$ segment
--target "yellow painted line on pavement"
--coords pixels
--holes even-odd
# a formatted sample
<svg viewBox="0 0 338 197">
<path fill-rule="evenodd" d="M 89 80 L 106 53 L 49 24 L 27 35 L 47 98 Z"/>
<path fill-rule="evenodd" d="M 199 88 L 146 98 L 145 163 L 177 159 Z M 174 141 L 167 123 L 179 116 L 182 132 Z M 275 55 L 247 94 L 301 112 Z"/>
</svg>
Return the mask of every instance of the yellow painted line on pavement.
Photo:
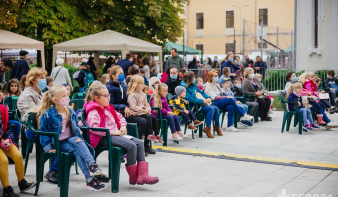
<svg viewBox="0 0 338 197">
<path fill-rule="evenodd" d="M 153 150 L 159 148 L 163 150 L 178 152 L 196 154 L 208 155 L 213 156 L 217 156 L 222 155 L 226 157 L 236 158 L 241 159 L 246 159 L 259 161 L 263 161 L 281 163 L 297 163 L 298 165 L 302 165 L 318 167 L 327 168 L 333 168 L 338 169 L 338 164 L 323 163 L 319 162 L 302 161 L 298 160 L 286 159 L 267 157 L 257 156 L 243 155 L 237 154 L 225 153 L 209 151 L 198 150 L 182 148 L 167 147 L 159 146 L 152 146 Z"/>
</svg>

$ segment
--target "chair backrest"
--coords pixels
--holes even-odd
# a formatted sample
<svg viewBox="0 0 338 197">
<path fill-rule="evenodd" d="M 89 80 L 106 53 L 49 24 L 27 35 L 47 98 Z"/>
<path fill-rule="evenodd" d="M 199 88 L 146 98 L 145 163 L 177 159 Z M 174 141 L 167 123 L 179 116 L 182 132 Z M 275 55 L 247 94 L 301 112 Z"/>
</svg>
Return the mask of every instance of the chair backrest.
<svg viewBox="0 0 338 197">
<path fill-rule="evenodd" d="M 7 105 L 9 110 L 16 110 L 17 108 L 17 104 L 18 96 L 12 96 L 10 97 L 6 97 L 4 100 L 4 106 L 5 106 Z"/>
<path fill-rule="evenodd" d="M 282 107 L 284 112 L 287 112 L 288 110 L 286 104 L 285 100 L 286 101 L 287 100 L 286 96 L 286 92 L 285 91 L 281 91 L 280 90 L 279 95 L 281 102 Z"/>
<path fill-rule="evenodd" d="M 88 86 L 84 86 L 83 89 L 83 93 L 85 93 L 86 94 L 89 88 Z"/>
<path fill-rule="evenodd" d="M 36 117 L 36 113 L 30 112 L 28 114 L 27 121 L 27 125 L 31 130 L 35 131 L 39 130 L 37 129 L 38 125 L 38 122 Z"/>
<path fill-rule="evenodd" d="M 173 96 L 172 94 L 168 93 L 166 97 L 168 103 L 170 100 Z"/>
<path fill-rule="evenodd" d="M 83 108 L 85 102 L 84 99 L 72 99 L 70 103 L 70 105 L 74 107 L 75 108 L 73 108 L 76 113 L 78 110 Z"/>
<path fill-rule="evenodd" d="M 146 94 L 147 98 L 148 103 L 149 103 L 152 95 L 147 95 Z"/>
<path fill-rule="evenodd" d="M 73 99 L 85 99 L 86 98 L 86 94 L 84 93 L 75 93 L 72 98 Z"/>
</svg>

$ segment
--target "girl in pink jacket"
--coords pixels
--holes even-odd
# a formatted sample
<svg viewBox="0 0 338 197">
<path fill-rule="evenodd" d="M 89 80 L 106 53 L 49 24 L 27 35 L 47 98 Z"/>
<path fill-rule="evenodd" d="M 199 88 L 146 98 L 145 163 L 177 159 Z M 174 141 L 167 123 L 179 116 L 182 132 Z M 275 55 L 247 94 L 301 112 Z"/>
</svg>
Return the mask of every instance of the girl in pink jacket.
<svg viewBox="0 0 338 197">
<path fill-rule="evenodd" d="M 120 113 L 116 112 L 113 106 L 109 105 L 110 95 L 106 87 L 102 85 L 99 85 L 91 89 L 87 98 L 88 105 L 86 106 L 85 113 L 87 113 L 87 119 L 86 121 L 89 127 L 98 128 L 105 128 L 109 129 L 112 146 L 116 146 L 124 148 L 127 152 L 127 158 L 126 169 L 129 175 L 129 180 L 130 184 L 135 185 L 136 183 L 140 185 L 147 184 L 154 184 L 159 181 L 158 177 L 151 177 L 148 173 L 148 164 L 145 160 L 144 146 L 142 141 L 132 136 L 127 135 L 127 123 L 123 116 Z M 89 130 L 89 136 L 92 147 L 104 147 L 108 146 L 106 133 Z"/>
</svg>

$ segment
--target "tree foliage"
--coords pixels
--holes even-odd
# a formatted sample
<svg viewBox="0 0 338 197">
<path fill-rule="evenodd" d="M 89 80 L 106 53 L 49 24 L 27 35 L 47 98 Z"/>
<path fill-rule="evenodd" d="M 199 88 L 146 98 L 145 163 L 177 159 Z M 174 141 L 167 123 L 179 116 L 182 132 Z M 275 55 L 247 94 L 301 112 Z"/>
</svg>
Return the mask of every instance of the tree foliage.
<svg viewBox="0 0 338 197">
<path fill-rule="evenodd" d="M 0 25 L 1 29 L 6 29 L 13 28 L 17 27 L 17 17 L 16 15 L 19 9 L 21 0 L 1 0 L 0 5 Z"/>
</svg>

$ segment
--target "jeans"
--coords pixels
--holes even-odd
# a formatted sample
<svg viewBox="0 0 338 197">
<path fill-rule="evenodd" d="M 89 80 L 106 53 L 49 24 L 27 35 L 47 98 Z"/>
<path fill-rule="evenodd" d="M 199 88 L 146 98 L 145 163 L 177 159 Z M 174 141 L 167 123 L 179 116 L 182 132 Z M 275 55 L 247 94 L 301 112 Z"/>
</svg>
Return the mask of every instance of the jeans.
<svg viewBox="0 0 338 197">
<path fill-rule="evenodd" d="M 208 106 L 209 105 L 203 105 L 201 109 L 200 108 L 200 112 L 204 113 L 205 115 L 206 113 L 206 126 L 211 127 L 211 121 L 213 120 L 215 121 L 215 125 L 220 126 L 219 119 L 219 108 L 216 106 L 212 105 Z"/>
<path fill-rule="evenodd" d="M 78 164 L 78 165 L 85 176 L 86 180 L 87 179 L 91 178 L 90 173 L 89 165 L 95 162 L 85 142 L 78 137 L 71 137 L 60 141 L 60 148 L 61 152 L 72 153 L 73 153 L 75 157 Z M 79 139 L 81 141 L 75 141 Z"/>
<path fill-rule="evenodd" d="M 310 124 L 313 124 L 314 123 L 312 117 L 312 115 L 310 109 L 304 108 L 299 108 L 299 112 L 300 110 L 303 114 L 303 124 L 305 125 L 309 122 L 306 120 L 309 120 Z"/>
<path fill-rule="evenodd" d="M 247 113 L 248 111 L 248 106 L 245 104 L 242 104 L 238 105 L 239 109 L 244 113 Z M 233 123 L 234 121 L 234 115 L 233 117 Z"/>
<path fill-rule="evenodd" d="M 118 136 L 111 136 L 112 147 L 113 146 L 121 147 L 126 150 L 127 150 L 127 158 L 126 156 L 127 162 L 127 166 L 135 165 L 137 163 L 135 162 L 145 161 L 145 157 L 144 146 L 141 140 L 138 139 L 134 137 L 135 138 L 129 139 L 124 137 Z M 107 136 L 102 136 L 97 146 L 98 147 L 105 147 L 108 145 L 107 142 Z"/>
<path fill-rule="evenodd" d="M 258 109 L 259 105 L 257 102 L 246 102 L 247 105 L 251 106 L 250 112 L 248 114 L 252 116 L 256 116 L 255 115 Z"/>
<path fill-rule="evenodd" d="M 21 128 L 21 123 L 17 121 L 13 120 L 9 120 L 10 123 L 16 126 L 15 127 L 15 128 L 13 132 L 14 136 L 15 141 L 16 140 L 20 134 Z"/>
<path fill-rule="evenodd" d="M 129 123 L 136 123 L 137 125 L 138 133 L 140 140 L 144 134 L 144 145 L 145 147 L 149 147 L 149 142 L 150 142 L 147 138 L 149 134 L 147 129 L 146 128 L 146 120 L 143 118 L 139 116 L 131 116 L 125 119 Z"/>
<path fill-rule="evenodd" d="M 323 121 L 327 122 L 327 123 L 331 122 L 330 120 L 325 113 L 325 112 L 321 105 L 319 104 L 320 102 L 318 103 L 314 101 L 310 100 L 309 99 L 309 104 L 313 106 L 310 109 L 316 113 L 318 116 L 318 114 L 322 114 L 323 116 Z"/>
<path fill-rule="evenodd" d="M 325 108 L 331 108 L 332 106 L 329 101 L 328 99 L 320 99 L 320 102 L 324 104 Z"/>
<path fill-rule="evenodd" d="M 55 159 L 49 171 L 51 172 L 55 171 L 56 173 L 58 170 L 58 157 L 55 157 Z"/>
<path fill-rule="evenodd" d="M 30 140 L 34 140 L 35 138 L 35 134 L 29 129 L 27 130 L 26 130 L 25 134 L 28 139 Z"/>
<path fill-rule="evenodd" d="M 162 115 L 163 120 L 164 119 L 167 119 L 172 133 L 175 133 L 177 131 L 181 131 L 179 119 L 177 115 L 172 116 L 170 115 Z"/>
<path fill-rule="evenodd" d="M 233 125 L 234 115 L 234 110 L 242 117 L 245 113 L 242 112 L 236 103 L 234 99 L 230 98 L 226 98 L 224 99 L 223 99 L 215 101 L 215 106 L 216 106 L 221 109 L 226 109 L 228 112 L 228 127 L 232 126 Z"/>
</svg>

